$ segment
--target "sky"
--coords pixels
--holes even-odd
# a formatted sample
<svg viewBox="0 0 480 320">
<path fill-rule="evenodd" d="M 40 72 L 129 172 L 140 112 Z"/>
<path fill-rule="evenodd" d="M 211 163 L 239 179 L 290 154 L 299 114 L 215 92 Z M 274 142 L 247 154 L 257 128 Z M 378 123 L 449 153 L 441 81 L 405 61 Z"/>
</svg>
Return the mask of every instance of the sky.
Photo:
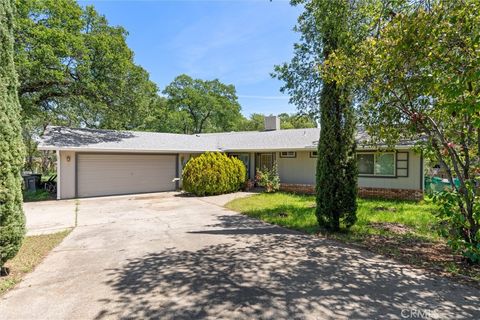
<svg viewBox="0 0 480 320">
<path fill-rule="evenodd" d="M 106 16 L 110 24 L 123 26 L 129 33 L 127 40 L 129 47 L 135 52 L 135 62 L 145 68 L 161 90 L 178 75 L 184 73 L 194 78 L 209 80 L 217 78 L 224 83 L 235 85 L 243 113 L 246 117 L 252 113 L 277 114 L 284 112 L 291 113 L 296 112 L 296 106 L 289 104 L 287 95 L 279 92 L 282 82 L 269 76 L 275 65 L 289 61 L 293 53 L 293 44 L 300 36 L 292 30 L 300 13 L 300 8 L 290 6 L 287 0 L 209 0 L 89 0 L 79 2 L 81 6 L 94 5 L 97 11 Z"/>
</svg>

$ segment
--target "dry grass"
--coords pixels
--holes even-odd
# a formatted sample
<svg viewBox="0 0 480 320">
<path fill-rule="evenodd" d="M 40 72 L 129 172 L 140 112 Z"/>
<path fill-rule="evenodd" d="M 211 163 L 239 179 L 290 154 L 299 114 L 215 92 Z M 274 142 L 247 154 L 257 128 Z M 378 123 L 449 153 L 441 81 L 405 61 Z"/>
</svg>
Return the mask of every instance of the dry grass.
<svg viewBox="0 0 480 320">
<path fill-rule="evenodd" d="M 71 230 L 67 230 L 58 233 L 46 235 L 30 236 L 26 237 L 16 257 L 6 263 L 5 265 L 10 271 L 8 276 L 0 277 L 0 295 L 13 288 L 16 284 L 20 282 L 25 275 L 33 270 L 47 255 L 55 247 L 69 234 Z"/>
</svg>

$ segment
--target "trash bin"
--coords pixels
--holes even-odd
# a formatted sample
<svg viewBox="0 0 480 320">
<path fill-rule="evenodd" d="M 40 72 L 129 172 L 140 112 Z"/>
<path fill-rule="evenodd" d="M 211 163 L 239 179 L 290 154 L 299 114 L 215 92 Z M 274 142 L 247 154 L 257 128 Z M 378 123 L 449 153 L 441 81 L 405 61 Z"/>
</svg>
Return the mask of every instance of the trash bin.
<svg viewBox="0 0 480 320">
<path fill-rule="evenodd" d="M 35 191 L 41 187 L 41 174 L 25 174 L 23 175 L 24 185 L 24 190 L 28 192 L 31 191 Z"/>
</svg>

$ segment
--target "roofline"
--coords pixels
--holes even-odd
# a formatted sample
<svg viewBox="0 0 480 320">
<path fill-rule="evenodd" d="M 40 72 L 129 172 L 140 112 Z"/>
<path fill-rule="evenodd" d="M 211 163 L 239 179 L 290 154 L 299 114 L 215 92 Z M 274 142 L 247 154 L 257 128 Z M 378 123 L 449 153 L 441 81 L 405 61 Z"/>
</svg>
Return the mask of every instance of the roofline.
<svg viewBox="0 0 480 320">
<path fill-rule="evenodd" d="M 135 153 L 198 153 L 209 152 L 207 151 L 213 152 L 217 151 L 221 152 L 222 151 L 217 149 L 215 150 L 211 150 L 189 149 L 178 149 L 174 150 L 162 149 L 143 149 L 121 148 L 96 148 L 74 147 L 65 147 L 43 146 L 38 146 L 37 149 L 43 151 L 62 151 L 85 152 L 110 152 L 115 153 L 113 152 L 120 153 L 124 152 Z"/>
<path fill-rule="evenodd" d="M 121 148 L 97 148 L 75 147 L 65 147 L 43 146 L 38 146 L 37 150 L 46 151 L 61 151 L 84 152 L 113 152 L 148 153 L 189 153 L 220 152 L 259 152 L 304 151 L 316 151 L 318 147 L 314 146 L 300 148 L 265 148 L 257 149 L 245 148 L 223 149 L 143 149 Z M 376 146 L 361 146 L 357 147 L 357 150 L 375 150 L 384 148 L 389 149 L 386 145 L 380 145 Z M 394 149 L 402 150 L 411 149 L 414 145 L 399 145 L 394 147 Z"/>
</svg>

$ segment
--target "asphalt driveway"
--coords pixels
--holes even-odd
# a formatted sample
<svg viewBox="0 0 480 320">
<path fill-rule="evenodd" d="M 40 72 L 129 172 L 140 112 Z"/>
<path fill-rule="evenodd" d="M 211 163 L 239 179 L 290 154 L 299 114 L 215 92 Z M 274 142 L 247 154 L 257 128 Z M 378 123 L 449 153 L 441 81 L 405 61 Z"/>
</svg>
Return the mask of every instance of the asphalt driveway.
<svg viewBox="0 0 480 320">
<path fill-rule="evenodd" d="M 182 197 L 169 193 L 151 195 L 80 200 L 78 208 L 78 225 L 66 239 L 48 256 L 40 266 L 0 300 L 0 319 L 97 319 L 130 318 L 189 319 L 195 318 L 262 319 L 330 319 L 347 318 L 364 319 L 387 318 L 480 318 L 480 290 L 452 283 L 364 251 L 334 242 L 300 234 L 250 219 L 216 205 L 216 200 Z"/>
</svg>

